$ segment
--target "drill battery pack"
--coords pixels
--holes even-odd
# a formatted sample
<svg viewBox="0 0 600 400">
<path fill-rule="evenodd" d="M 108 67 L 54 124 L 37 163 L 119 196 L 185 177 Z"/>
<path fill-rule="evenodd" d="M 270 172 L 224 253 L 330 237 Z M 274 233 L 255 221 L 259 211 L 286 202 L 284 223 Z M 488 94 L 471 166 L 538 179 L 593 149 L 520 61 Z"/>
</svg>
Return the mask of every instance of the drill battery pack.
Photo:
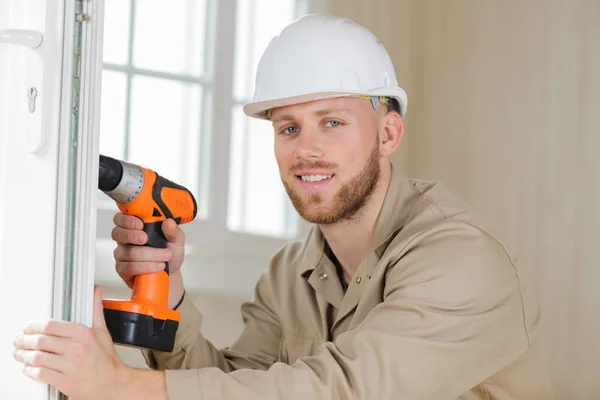
<svg viewBox="0 0 600 400">
<path fill-rule="evenodd" d="M 173 351 L 177 329 L 180 322 L 174 320 L 153 318 L 153 316 L 105 308 L 104 313 L 106 324 L 114 343 L 134 347 L 139 347 L 158 351 L 169 352 Z"/>
</svg>

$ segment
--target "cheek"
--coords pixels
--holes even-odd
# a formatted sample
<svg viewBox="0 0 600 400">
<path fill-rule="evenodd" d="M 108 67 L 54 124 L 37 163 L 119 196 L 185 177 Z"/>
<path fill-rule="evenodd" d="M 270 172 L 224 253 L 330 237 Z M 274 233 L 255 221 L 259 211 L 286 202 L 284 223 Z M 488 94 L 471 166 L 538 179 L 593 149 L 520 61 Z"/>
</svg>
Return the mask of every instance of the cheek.
<svg viewBox="0 0 600 400">
<path fill-rule="evenodd" d="M 359 141 L 356 140 L 352 141 L 347 141 L 341 142 L 330 152 L 332 160 L 342 167 L 347 170 L 353 170 L 359 168 L 365 158 L 365 154 L 369 153 L 371 150 L 366 148 L 366 144 Z"/>
</svg>

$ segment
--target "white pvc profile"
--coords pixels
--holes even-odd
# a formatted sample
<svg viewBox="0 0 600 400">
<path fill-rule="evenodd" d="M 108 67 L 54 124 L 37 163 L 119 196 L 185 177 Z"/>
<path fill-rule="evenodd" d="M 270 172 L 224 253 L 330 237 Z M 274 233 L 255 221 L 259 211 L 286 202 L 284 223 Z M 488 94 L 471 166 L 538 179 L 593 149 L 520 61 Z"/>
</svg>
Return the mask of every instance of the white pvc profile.
<svg viewBox="0 0 600 400">
<path fill-rule="evenodd" d="M 81 29 L 79 46 L 76 37 L 70 44 L 75 50 L 64 47 L 64 66 L 73 64 L 71 57 L 76 57 L 79 51 L 81 63 L 63 76 L 63 94 L 61 109 L 60 162 L 59 168 L 58 191 L 60 195 L 57 210 L 57 226 L 56 230 L 58 242 L 56 255 L 54 317 L 92 326 L 92 309 L 96 230 L 96 199 L 98 176 L 98 160 L 102 46 L 103 4 L 102 0 L 93 0 L 78 3 L 88 15 L 88 21 L 76 22 L 74 13 L 67 13 L 69 20 L 65 25 L 82 24 L 74 30 Z"/>
<path fill-rule="evenodd" d="M 100 0 L 66 2 L 63 64 L 65 68 L 62 80 L 61 117 L 61 127 L 59 149 L 58 194 L 56 224 L 56 245 L 53 311 L 53 318 L 91 326 L 93 314 L 93 293 L 95 262 L 96 222 L 96 200 L 98 176 L 98 162 L 103 26 L 104 1 Z M 51 388 L 49 399 L 60 399 L 67 398 Z M 83 19 L 75 17 L 84 13 L 87 17 Z"/>
</svg>

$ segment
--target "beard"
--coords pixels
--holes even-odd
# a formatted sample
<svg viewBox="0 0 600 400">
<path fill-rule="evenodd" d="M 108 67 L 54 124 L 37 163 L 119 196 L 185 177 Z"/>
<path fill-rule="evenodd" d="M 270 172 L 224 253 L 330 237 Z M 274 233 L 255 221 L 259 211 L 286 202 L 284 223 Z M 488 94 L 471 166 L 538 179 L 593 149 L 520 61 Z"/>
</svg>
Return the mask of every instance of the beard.
<svg viewBox="0 0 600 400">
<path fill-rule="evenodd" d="M 356 217 L 372 195 L 380 178 L 379 150 L 377 142 L 363 169 L 348 182 L 343 184 L 334 196 L 331 207 L 323 206 L 323 197 L 318 193 L 311 193 L 306 201 L 282 179 L 286 191 L 295 209 L 303 219 L 310 223 L 325 225 L 345 221 L 349 221 Z M 292 171 L 304 168 L 319 168 L 332 169 L 333 164 L 318 163 L 302 163 L 293 167 Z"/>
</svg>

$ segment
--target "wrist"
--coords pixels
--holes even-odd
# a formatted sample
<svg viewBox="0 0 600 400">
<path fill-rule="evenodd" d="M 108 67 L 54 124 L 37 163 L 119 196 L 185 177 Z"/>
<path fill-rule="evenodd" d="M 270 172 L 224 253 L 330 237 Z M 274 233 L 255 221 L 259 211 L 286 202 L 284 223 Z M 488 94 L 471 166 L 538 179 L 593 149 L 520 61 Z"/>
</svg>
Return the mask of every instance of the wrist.
<svg viewBox="0 0 600 400">
<path fill-rule="evenodd" d="M 147 370 L 137 369 L 126 367 L 125 371 L 122 375 L 121 385 L 122 389 L 119 394 L 115 399 L 122 400 L 168 400 L 166 384 L 166 377 L 164 371 Z"/>
<path fill-rule="evenodd" d="M 185 291 L 183 283 L 183 279 L 180 271 L 176 271 L 170 275 L 169 292 L 168 307 L 171 309 L 176 309 L 178 305 L 182 302 L 184 295 Z"/>
</svg>

